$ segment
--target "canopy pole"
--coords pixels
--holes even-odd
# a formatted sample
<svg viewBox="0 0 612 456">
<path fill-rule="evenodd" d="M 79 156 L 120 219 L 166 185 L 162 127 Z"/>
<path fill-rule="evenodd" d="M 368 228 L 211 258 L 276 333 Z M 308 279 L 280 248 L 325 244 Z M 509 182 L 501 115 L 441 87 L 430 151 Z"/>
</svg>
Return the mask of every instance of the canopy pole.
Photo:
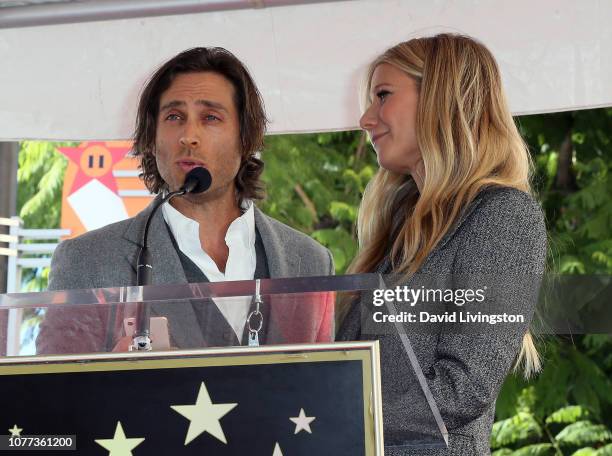
<svg viewBox="0 0 612 456">
<path fill-rule="evenodd" d="M 52 3 L 0 8 L 0 29 L 74 23 L 160 16 L 176 15 L 245 9 L 256 9 L 304 4 L 321 3 L 352 0 L 137 0 L 92 0 L 84 2 Z"/>
</svg>

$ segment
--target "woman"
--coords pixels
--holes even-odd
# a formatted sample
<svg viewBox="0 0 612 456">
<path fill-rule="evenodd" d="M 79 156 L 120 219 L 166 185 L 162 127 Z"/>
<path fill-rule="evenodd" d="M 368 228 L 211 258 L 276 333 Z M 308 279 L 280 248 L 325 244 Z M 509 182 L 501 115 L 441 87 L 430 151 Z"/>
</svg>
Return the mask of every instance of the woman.
<svg viewBox="0 0 612 456">
<path fill-rule="evenodd" d="M 527 377 L 539 369 L 540 362 L 527 327 L 535 306 L 533 296 L 526 299 L 507 280 L 518 275 L 536 277 L 544 271 L 546 234 L 541 210 L 530 194 L 529 176 L 530 166 L 528 151 L 517 130 L 504 97 L 498 68 L 492 55 L 483 45 L 465 36 L 443 34 L 432 37 L 415 39 L 391 47 L 372 63 L 368 71 L 365 110 L 359 124 L 368 134 L 376 151 L 380 168 L 365 191 L 358 220 L 360 250 L 350 269 L 351 273 L 372 272 L 391 273 L 406 285 L 416 273 L 433 274 L 488 274 L 505 279 L 503 303 L 518 307 L 528 318 L 519 332 L 461 332 L 463 327 L 438 325 L 434 334 L 407 334 L 449 433 L 449 449 L 416 450 L 387 446 L 385 455 L 489 455 L 489 437 L 494 417 L 495 401 L 505 377 L 513 365 L 521 365 Z M 337 340 L 380 339 L 381 351 L 385 444 L 395 442 L 411 412 L 410 388 L 405 384 L 407 358 L 399 336 L 368 334 L 361 326 L 358 309 L 356 305 L 348 313 L 337 334 Z"/>
</svg>

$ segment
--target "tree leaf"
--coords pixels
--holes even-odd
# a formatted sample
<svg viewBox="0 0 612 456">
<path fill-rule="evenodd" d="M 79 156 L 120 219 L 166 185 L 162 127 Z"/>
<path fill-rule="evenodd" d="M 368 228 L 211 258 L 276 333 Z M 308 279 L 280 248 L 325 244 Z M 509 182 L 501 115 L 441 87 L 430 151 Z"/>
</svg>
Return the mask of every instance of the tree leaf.
<svg viewBox="0 0 612 456">
<path fill-rule="evenodd" d="M 513 452 L 511 456 L 545 456 L 554 454 L 554 448 L 552 444 L 548 443 L 539 443 L 535 444 L 532 444 L 521 448 Z"/>
<path fill-rule="evenodd" d="M 513 454 L 513 450 L 506 448 L 502 448 L 491 453 L 491 456 L 509 456 Z"/>
<path fill-rule="evenodd" d="M 514 416 L 504 420 L 494 423 L 491 436 L 491 447 L 495 449 L 525 441 L 529 439 L 535 439 L 542 436 L 542 429 L 531 413 L 523 412 L 519 412 Z"/>
<path fill-rule="evenodd" d="M 573 423 L 582 419 L 590 418 L 590 414 L 588 410 L 582 407 L 577 405 L 564 407 L 554 412 L 548 417 L 546 419 L 546 424 L 557 423 L 561 423 L 568 424 Z"/>
<path fill-rule="evenodd" d="M 589 447 L 585 447 L 574 452 L 571 456 L 595 456 L 597 451 L 593 448 Z"/>
<path fill-rule="evenodd" d="M 595 453 L 595 456 L 612 456 L 612 444 L 609 444 L 597 449 Z"/>
<path fill-rule="evenodd" d="M 569 425 L 556 435 L 555 439 L 563 445 L 580 446 L 602 443 L 612 440 L 612 433 L 605 425 L 599 424 L 594 424 L 588 420 L 584 420 Z"/>
</svg>

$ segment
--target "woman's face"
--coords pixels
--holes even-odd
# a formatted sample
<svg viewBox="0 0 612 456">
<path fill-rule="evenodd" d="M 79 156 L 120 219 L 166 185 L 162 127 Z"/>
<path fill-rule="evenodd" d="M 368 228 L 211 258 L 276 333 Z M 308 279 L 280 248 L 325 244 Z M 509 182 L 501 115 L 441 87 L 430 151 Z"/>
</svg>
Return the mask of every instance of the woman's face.
<svg viewBox="0 0 612 456">
<path fill-rule="evenodd" d="M 417 145 L 416 132 L 416 119 L 418 96 L 417 83 L 413 78 L 390 64 L 383 63 L 378 65 L 372 75 L 370 95 L 372 102 L 360 119 L 360 127 L 367 132 L 377 154 L 379 165 L 387 170 L 404 174 L 411 174 L 418 171 L 421 155 Z"/>
</svg>

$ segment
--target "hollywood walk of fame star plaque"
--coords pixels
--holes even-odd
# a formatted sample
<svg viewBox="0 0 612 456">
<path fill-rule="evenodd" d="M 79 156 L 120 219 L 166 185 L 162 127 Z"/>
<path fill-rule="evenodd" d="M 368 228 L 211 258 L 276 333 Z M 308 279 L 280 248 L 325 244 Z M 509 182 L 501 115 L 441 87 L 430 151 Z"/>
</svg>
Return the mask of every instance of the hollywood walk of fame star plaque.
<svg viewBox="0 0 612 456">
<path fill-rule="evenodd" d="M 30 434 L 70 434 L 76 436 L 76 450 L 65 454 L 112 455 L 137 456 L 141 454 L 237 454 L 286 455 L 327 454 L 354 456 L 383 455 L 381 400 L 377 342 L 348 342 L 344 343 L 202 349 L 157 353 L 112 353 L 85 356 L 71 355 L 7 359 L 0 362 L 0 390 L 11 391 L 0 399 L 6 429 L 17 429 L 16 422 Z"/>
</svg>

